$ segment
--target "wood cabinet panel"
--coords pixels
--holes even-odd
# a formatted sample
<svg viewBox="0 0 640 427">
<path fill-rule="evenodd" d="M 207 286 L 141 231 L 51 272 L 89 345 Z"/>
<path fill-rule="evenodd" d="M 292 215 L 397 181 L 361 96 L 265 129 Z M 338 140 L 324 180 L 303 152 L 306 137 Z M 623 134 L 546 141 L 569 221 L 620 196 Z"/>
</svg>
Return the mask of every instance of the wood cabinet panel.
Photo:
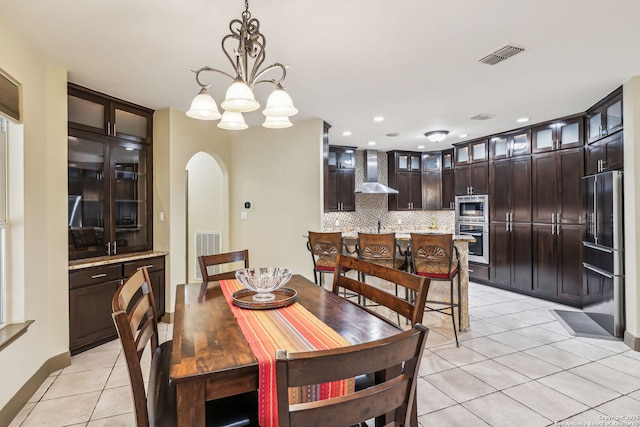
<svg viewBox="0 0 640 427">
<path fill-rule="evenodd" d="M 454 209 L 455 198 L 454 181 L 454 171 L 450 169 L 451 170 L 442 170 L 442 200 L 441 209 Z"/>
<path fill-rule="evenodd" d="M 72 354 L 76 354 L 76 350 L 88 346 L 99 344 L 117 336 L 111 313 L 111 303 L 116 290 L 120 284 L 121 279 L 70 290 L 69 295 L 69 315 L 70 333 L 69 344 Z"/>
<path fill-rule="evenodd" d="M 550 224 L 533 224 L 533 290 L 538 294 L 548 296 L 557 296 L 558 280 L 558 249 L 556 243 L 556 237 L 553 231 L 555 226 Z"/>
<path fill-rule="evenodd" d="M 397 151 L 391 151 L 387 153 L 388 159 L 388 166 L 389 186 L 398 190 L 399 194 L 389 194 L 388 199 L 388 209 L 392 211 L 423 210 L 422 165 L 422 154 L 417 152 Z"/>
<path fill-rule="evenodd" d="M 327 197 L 325 201 L 325 211 L 332 212 L 345 211 L 355 211 L 355 181 L 356 151 L 355 147 L 330 146 L 328 152 L 328 186 L 325 190 Z"/>
<path fill-rule="evenodd" d="M 482 163 L 473 163 L 469 165 L 458 166 L 454 169 L 455 183 L 455 194 L 458 195 L 483 194 L 487 194 L 489 189 L 489 162 L 484 162 Z"/>
<path fill-rule="evenodd" d="M 114 327 L 111 314 L 112 306 L 112 299 L 118 286 L 141 267 L 146 267 L 149 271 L 158 317 L 165 315 L 165 256 L 159 256 L 112 264 L 69 271 L 69 344 L 71 353 L 75 354 L 93 347 L 116 337 L 117 333 Z"/>
<path fill-rule="evenodd" d="M 583 214 L 584 210 L 581 179 L 584 173 L 583 148 L 576 148 L 554 152 L 549 152 L 532 155 L 532 189 L 533 193 L 532 206 L 532 221 L 539 223 L 549 223 L 560 222 L 568 224 L 576 224 L 584 222 Z"/>
</svg>

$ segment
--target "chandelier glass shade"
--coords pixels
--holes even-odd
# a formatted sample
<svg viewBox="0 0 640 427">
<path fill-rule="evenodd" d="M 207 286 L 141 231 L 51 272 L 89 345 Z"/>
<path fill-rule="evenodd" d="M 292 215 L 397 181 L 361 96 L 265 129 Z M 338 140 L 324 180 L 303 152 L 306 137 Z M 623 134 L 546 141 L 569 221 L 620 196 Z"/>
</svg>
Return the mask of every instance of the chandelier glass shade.
<svg viewBox="0 0 640 427">
<path fill-rule="evenodd" d="M 251 16 L 247 0 L 245 0 L 245 9 L 240 19 L 233 19 L 229 25 L 230 33 L 223 38 L 221 43 L 223 51 L 233 67 L 235 75 L 206 66 L 194 71 L 197 84 L 200 86 L 200 91 L 193 101 L 187 115 L 193 118 L 203 120 L 220 120 L 218 127 L 231 130 L 239 130 L 248 128 L 242 114 L 260 109 L 260 104 L 255 98 L 253 90 L 258 83 L 272 83 L 275 87 L 267 100 L 267 105 L 263 112 L 266 117 L 263 126 L 269 128 L 283 128 L 292 126 L 288 116 L 296 115 L 298 111 L 294 106 L 291 98 L 283 88 L 282 83 L 286 76 L 286 67 L 278 62 L 261 69 L 265 58 L 266 37 L 259 31 L 260 22 Z M 216 103 L 209 93 L 208 89 L 212 83 L 204 83 L 200 78 L 203 72 L 213 72 L 225 75 L 233 80 L 226 93 L 225 100 L 219 105 L 224 111 L 221 116 Z M 276 78 L 262 79 L 265 74 L 272 71 L 277 72 Z"/>
<path fill-rule="evenodd" d="M 444 140 L 448 134 L 449 132 L 445 130 L 437 130 L 439 131 L 434 131 L 428 132 L 424 134 L 430 142 L 440 142 Z"/>
</svg>

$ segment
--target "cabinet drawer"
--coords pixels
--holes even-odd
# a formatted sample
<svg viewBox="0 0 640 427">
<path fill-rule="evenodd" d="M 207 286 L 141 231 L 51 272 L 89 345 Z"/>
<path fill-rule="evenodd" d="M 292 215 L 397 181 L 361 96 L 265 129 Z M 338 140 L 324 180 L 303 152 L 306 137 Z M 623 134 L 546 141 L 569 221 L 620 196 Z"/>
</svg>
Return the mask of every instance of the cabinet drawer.
<svg viewBox="0 0 640 427">
<path fill-rule="evenodd" d="M 69 275 L 69 283 L 70 289 L 72 289 L 110 281 L 117 280 L 122 278 L 122 264 L 116 264 L 112 265 L 108 265 L 88 268 L 70 272 Z"/>
<path fill-rule="evenodd" d="M 134 274 L 137 270 L 141 268 L 146 267 L 149 273 L 157 271 L 162 271 L 165 267 L 165 261 L 164 257 L 158 257 L 154 258 L 150 258 L 124 263 L 124 274 L 125 278 L 127 278 Z"/>
<path fill-rule="evenodd" d="M 489 266 L 485 265 L 473 263 L 469 263 L 469 275 L 470 279 L 489 280 Z"/>
</svg>

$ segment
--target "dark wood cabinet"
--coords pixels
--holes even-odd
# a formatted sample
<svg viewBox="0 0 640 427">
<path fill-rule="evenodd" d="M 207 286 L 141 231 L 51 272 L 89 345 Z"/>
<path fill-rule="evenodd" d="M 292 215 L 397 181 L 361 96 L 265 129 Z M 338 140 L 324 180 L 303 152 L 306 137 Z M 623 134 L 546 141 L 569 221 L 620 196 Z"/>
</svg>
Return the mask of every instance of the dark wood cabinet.
<svg viewBox="0 0 640 427">
<path fill-rule="evenodd" d="M 490 190 L 490 221 L 517 222 L 531 222 L 531 156 L 522 156 L 513 158 L 495 161 L 490 164 L 490 175 L 489 180 L 491 185 Z"/>
<path fill-rule="evenodd" d="M 442 156 L 441 152 L 430 152 L 422 154 L 422 200 L 423 204 L 422 208 L 428 210 L 433 210 L 442 209 L 442 195 L 443 191 L 442 184 Z"/>
<path fill-rule="evenodd" d="M 401 151 L 391 151 L 387 153 L 388 157 L 388 174 L 389 186 L 398 190 L 399 194 L 389 194 L 388 199 L 388 210 L 393 211 L 422 210 L 422 174 L 421 161 L 422 153 Z"/>
<path fill-rule="evenodd" d="M 481 139 L 455 145 L 455 166 L 464 165 L 481 162 L 487 162 L 489 158 L 488 155 L 488 139 Z"/>
<path fill-rule="evenodd" d="M 328 200 L 326 208 L 329 212 L 336 212 L 355 211 L 355 180 L 356 158 L 356 147 L 330 146 L 328 153 Z"/>
<path fill-rule="evenodd" d="M 534 127 L 531 132 L 532 136 L 532 152 L 537 153 L 577 147 L 584 145 L 584 118 L 581 114 L 580 116 L 563 119 L 546 124 Z"/>
<path fill-rule="evenodd" d="M 494 222 L 490 226 L 490 280 L 494 283 L 524 291 L 532 291 L 532 225 L 528 223 Z"/>
<path fill-rule="evenodd" d="M 586 118 L 587 143 L 592 143 L 623 129 L 623 121 L 622 88 L 620 87 L 614 91 L 587 111 Z"/>
<path fill-rule="evenodd" d="M 454 177 L 454 170 L 450 169 L 448 170 L 443 170 L 441 180 L 442 178 L 442 200 L 441 209 L 455 209 L 455 200 Z"/>
<path fill-rule="evenodd" d="M 150 144 L 152 140 L 153 124 L 153 110 L 140 106 L 70 83 L 68 87 L 68 116 L 69 128 L 94 133 L 99 135 L 110 136 L 132 141 Z"/>
<path fill-rule="evenodd" d="M 581 303 L 583 294 L 582 279 L 583 270 L 582 265 L 582 240 L 586 226 L 582 225 L 540 224 L 533 224 L 533 290 L 537 294 Z"/>
<path fill-rule="evenodd" d="M 492 137 L 489 142 L 491 160 L 497 160 L 509 158 L 517 156 L 530 154 L 531 150 L 530 137 L 530 132 L 528 129 L 524 129 Z"/>
<path fill-rule="evenodd" d="M 571 149 L 537 154 L 532 156 L 532 221 L 536 223 L 546 223 L 579 224 L 584 222 L 583 192 L 581 179 L 584 174 L 583 147 Z"/>
<path fill-rule="evenodd" d="M 165 263 L 164 256 L 121 262 L 94 267 L 83 268 L 70 271 L 69 276 L 69 344 L 71 353 L 75 354 L 101 344 L 117 337 L 117 333 L 112 320 L 112 299 L 118 286 L 138 268 L 146 266 L 150 274 L 158 317 L 164 316 L 165 310 Z"/>
<path fill-rule="evenodd" d="M 69 259 L 75 259 L 144 251 L 152 248 L 152 190 L 152 157 L 151 146 L 117 139 L 99 136 L 85 132 L 70 129 L 68 141 L 68 225 Z"/>
<path fill-rule="evenodd" d="M 77 259 L 151 250 L 153 234 L 152 129 L 152 111 L 70 83 L 68 89 L 68 118 L 69 122 L 68 149 L 68 240 L 69 259 Z"/>
<path fill-rule="evenodd" d="M 611 135 L 586 146 L 585 149 L 585 156 L 586 174 L 589 175 L 610 170 L 620 170 L 624 168 L 623 149 L 623 132 L 618 132 Z"/>
<path fill-rule="evenodd" d="M 485 162 L 481 163 L 473 163 L 468 165 L 456 166 L 454 170 L 455 194 L 456 195 L 488 194 L 489 188 L 489 162 Z"/>
</svg>

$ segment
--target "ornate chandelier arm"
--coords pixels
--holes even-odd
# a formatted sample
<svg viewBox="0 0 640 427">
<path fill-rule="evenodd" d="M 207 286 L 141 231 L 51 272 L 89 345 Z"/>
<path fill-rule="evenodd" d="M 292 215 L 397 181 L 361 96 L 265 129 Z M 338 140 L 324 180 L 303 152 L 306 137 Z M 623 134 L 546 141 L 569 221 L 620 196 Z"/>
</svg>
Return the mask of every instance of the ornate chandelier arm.
<svg viewBox="0 0 640 427">
<path fill-rule="evenodd" d="M 196 73 L 196 80 L 198 84 L 199 85 L 203 88 L 208 88 L 213 84 L 211 83 L 205 84 L 200 81 L 199 77 L 201 72 L 207 71 L 220 73 L 234 80 L 236 76 L 233 76 L 223 71 L 218 70 L 207 66 L 205 66 L 198 70 L 192 70 L 192 72 Z"/>
<path fill-rule="evenodd" d="M 283 64 L 279 63 L 275 63 L 265 68 L 258 73 L 255 78 L 257 80 L 252 84 L 256 85 L 260 83 L 267 82 L 274 84 L 280 84 L 285 79 L 286 75 L 286 68 Z M 277 68 L 281 68 L 282 74 L 279 79 L 272 79 L 258 80 L 261 76 L 270 71 Z"/>
</svg>

